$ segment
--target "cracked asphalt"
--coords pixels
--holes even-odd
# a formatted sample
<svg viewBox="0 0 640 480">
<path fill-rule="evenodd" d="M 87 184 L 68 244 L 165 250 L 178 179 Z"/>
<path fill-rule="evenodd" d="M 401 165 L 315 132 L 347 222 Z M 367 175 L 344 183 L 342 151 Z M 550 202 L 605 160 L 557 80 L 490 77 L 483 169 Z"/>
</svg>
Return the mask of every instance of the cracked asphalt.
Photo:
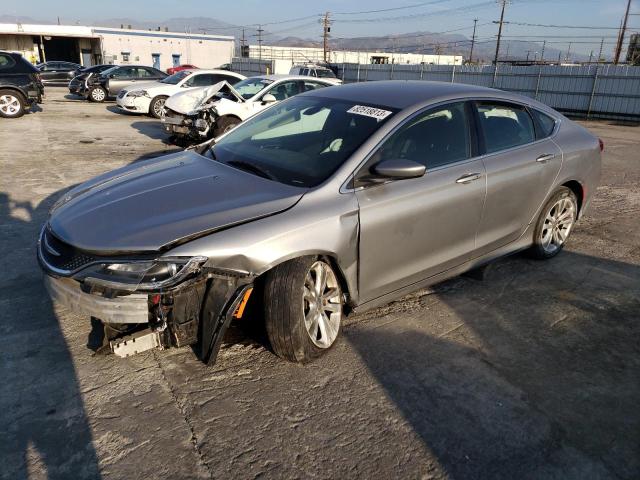
<svg viewBox="0 0 640 480">
<path fill-rule="evenodd" d="M 299 366 L 278 360 L 251 331 L 255 317 L 245 318 L 231 329 L 215 367 L 199 364 L 189 348 L 148 352 L 128 359 L 93 355 L 87 346 L 91 320 L 49 303 L 35 256 L 36 237 L 51 205 L 69 187 L 111 169 L 172 150 L 156 120 L 117 113 L 114 104 L 92 104 L 65 96 L 65 88 L 49 88 L 41 111 L 0 123 L 0 271 L 0 477 L 4 479 L 254 478 L 587 479 L 638 479 L 640 470 L 640 127 L 604 122 L 584 123 L 606 143 L 602 182 L 588 215 L 577 225 L 563 254 L 545 263 L 517 255 L 495 262 L 483 277 L 463 276 L 346 320 L 341 340 L 327 355 L 311 365 Z"/>
</svg>

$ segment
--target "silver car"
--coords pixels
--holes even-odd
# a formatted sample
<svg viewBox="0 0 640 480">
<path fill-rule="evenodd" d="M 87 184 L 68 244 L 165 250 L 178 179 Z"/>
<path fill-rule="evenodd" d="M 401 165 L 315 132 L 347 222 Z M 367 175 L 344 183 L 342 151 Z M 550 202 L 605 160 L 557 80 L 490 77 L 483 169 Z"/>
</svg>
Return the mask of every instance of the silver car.
<svg viewBox="0 0 640 480">
<path fill-rule="evenodd" d="M 311 91 L 276 104 L 213 141 L 189 150 L 126 167 L 96 178 L 72 190 L 55 204 L 40 236 L 38 254 L 51 296 L 77 312 L 101 319 L 108 329 L 111 350 L 122 357 L 153 347 L 192 345 L 203 361 L 214 362 L 224 332 L 234 317 L 264 322 L 274 353 L 289 361 L 308 362 L 335 344 L 345 314 L 381 305 L 404 294 L 480 266 L 500 256 L 526 249 L 536 258 L 549 259 L 561 251 L 575 223 L 585 213 L 600 178 L 602 143 L 585 129 L 546 106 L 531 99 L 491 89 L 443 83 L 390 81 L 354 84 Z"/>
</svg>

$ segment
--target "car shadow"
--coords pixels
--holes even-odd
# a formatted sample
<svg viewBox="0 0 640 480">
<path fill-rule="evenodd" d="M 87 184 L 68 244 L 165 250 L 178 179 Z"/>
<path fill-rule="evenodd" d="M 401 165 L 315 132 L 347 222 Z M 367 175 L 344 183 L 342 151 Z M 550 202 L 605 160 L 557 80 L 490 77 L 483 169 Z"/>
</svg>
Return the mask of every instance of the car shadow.
<svg viewBox="0 0 640 480">
<path fill-rule="evenodd" d="M 6 193 L 0 192 L 0 222 L 3 234 L 0 238 L 0 247 L 3 252 L 15 251 L 17 245 L 32 245 L 33 249 L 26 250 L 29 258 L 24 258 L 19 254 L 13 255 L 17 265 L 5 272 L 0 282 L 0 359 L 0 373 L 3 385 L 0 397 L 0 428 L 1 433 L 0 452 L 3 478 L 28 479 L 35 473 L 28 470 L 35 465 L 40 466 L 50 478 L 101 478 L 97 457 L 72 358 L 35 261 L 35 244 L 41 224 L 46 220 L 47 212 L 59 194 L 52 195 L 33 209 L 30 203 L 16 203 Z"/>
<path fill-rule="evenodd" d="M 146 121 L 135 121 L 130 125 L 141 133 L 152 139 L 161 140 L 166 144 L 173 145 L 168 134 L 164 131 L 160 120 L 150 120 Z"/>
<path fill-rule="evenodd" d="M 345 328 L 345 335 L 388 396 L 444 470 L 451 478 L 496 479 L 533 478 L 640 478 L 640 410 L 636 404 L 640 394 L 640 357 L 638 313 L 640 309 L 640 266 L 566 251 L 550 262 L 536 262 L 517 256 L 499 261 L 482 282 L 461 276 L 451 287 L 423 297 L 409 311 L 401 313 L 390 329 L 377 322 L 361 322 Z M 445 319 L 453 319 L 451 325 L 438 329 Z"/>
</svg>

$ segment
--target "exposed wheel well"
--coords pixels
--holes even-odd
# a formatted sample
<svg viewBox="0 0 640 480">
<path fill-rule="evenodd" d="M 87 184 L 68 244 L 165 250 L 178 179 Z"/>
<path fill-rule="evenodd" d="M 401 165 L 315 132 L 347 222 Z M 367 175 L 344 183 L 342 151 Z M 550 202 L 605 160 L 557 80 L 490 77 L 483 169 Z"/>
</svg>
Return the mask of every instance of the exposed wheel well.
<svg viewBox="0 0 640 480">
<path fill-rule="evenodd" d="M 567 182 L 562 185 L 572 190 L 576 197 L 578 204 L 578 212 L 580 212 L 583 203 L 584 197 L 584 190 L 582 185 L 577 181 L 573 180 Z"/>
<path fill-rule="evenodd" d="M 24 92 L 20 89 L 12 86 L 2 86 L 1 85 L 0 90 L 8 90 L 20 95 L 25 103 L 27 99 L 27 97 Z"/>
</svg>

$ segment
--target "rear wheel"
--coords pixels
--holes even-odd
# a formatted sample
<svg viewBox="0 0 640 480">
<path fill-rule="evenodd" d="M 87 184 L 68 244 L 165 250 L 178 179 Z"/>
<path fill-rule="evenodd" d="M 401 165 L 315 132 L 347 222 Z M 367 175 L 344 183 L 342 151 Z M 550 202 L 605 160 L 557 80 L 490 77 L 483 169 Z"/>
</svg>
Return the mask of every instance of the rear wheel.
<svg viewBox="0 0 640 480">
<path fill-rule="evenodd" d="M 322 258 L 312 257 L 303 257 L 283 263 L 266 274 L 264 294 L 265 324 L 268 338 L 275 353 L 282 358 L 294 362 L 306 363 L 320 356 L 334 344 L 339 334 L 344 309 L 342 291 L 337 277 L 330 263 Z"/>
<path fill-rule="evenodd" d="M 99 102 L 97 103 L 103 102 L 105 101 L 107 97 L 107 93 L 103 87 L 98 86 L 91 89 L 89 93 L 89 100 L 93 102 Z"/>
<path fill-rule="evenodd" d="M 11 118 L 17 118 L 24 115 L 26 102 L 22 95 L 12 90 L 0 90 L 0 117 Z"/>
<path fill-rule="evenodd" d="M 213 132 L 213 136 L 216 137 L 225 133 L 233 128 L 241 122 L 238 118 L 232 117 L 220 117 L 216 122 Z"/>
<path fill-rule="evenodd" d="M 529 251 L 533 257 L 539 259 L 546 259 L 551 258 L 558 254 L 563 248 L 577 218 L 578 209 L 576 197 L 572 190 L 566 187 L 561 187 L 549 200 L 543 208 L 537 222 L 534 234 L 534 244 Z"/>
<path fill-rule="evenodd" d="M 164 96 L 158 96 L 154 97 L 150 103 L 149 110 L 149 115 L 155 118 L 160 118 L 164 116 L 164 108 L 165 102 L 168 97 Z"/>
</svg>

